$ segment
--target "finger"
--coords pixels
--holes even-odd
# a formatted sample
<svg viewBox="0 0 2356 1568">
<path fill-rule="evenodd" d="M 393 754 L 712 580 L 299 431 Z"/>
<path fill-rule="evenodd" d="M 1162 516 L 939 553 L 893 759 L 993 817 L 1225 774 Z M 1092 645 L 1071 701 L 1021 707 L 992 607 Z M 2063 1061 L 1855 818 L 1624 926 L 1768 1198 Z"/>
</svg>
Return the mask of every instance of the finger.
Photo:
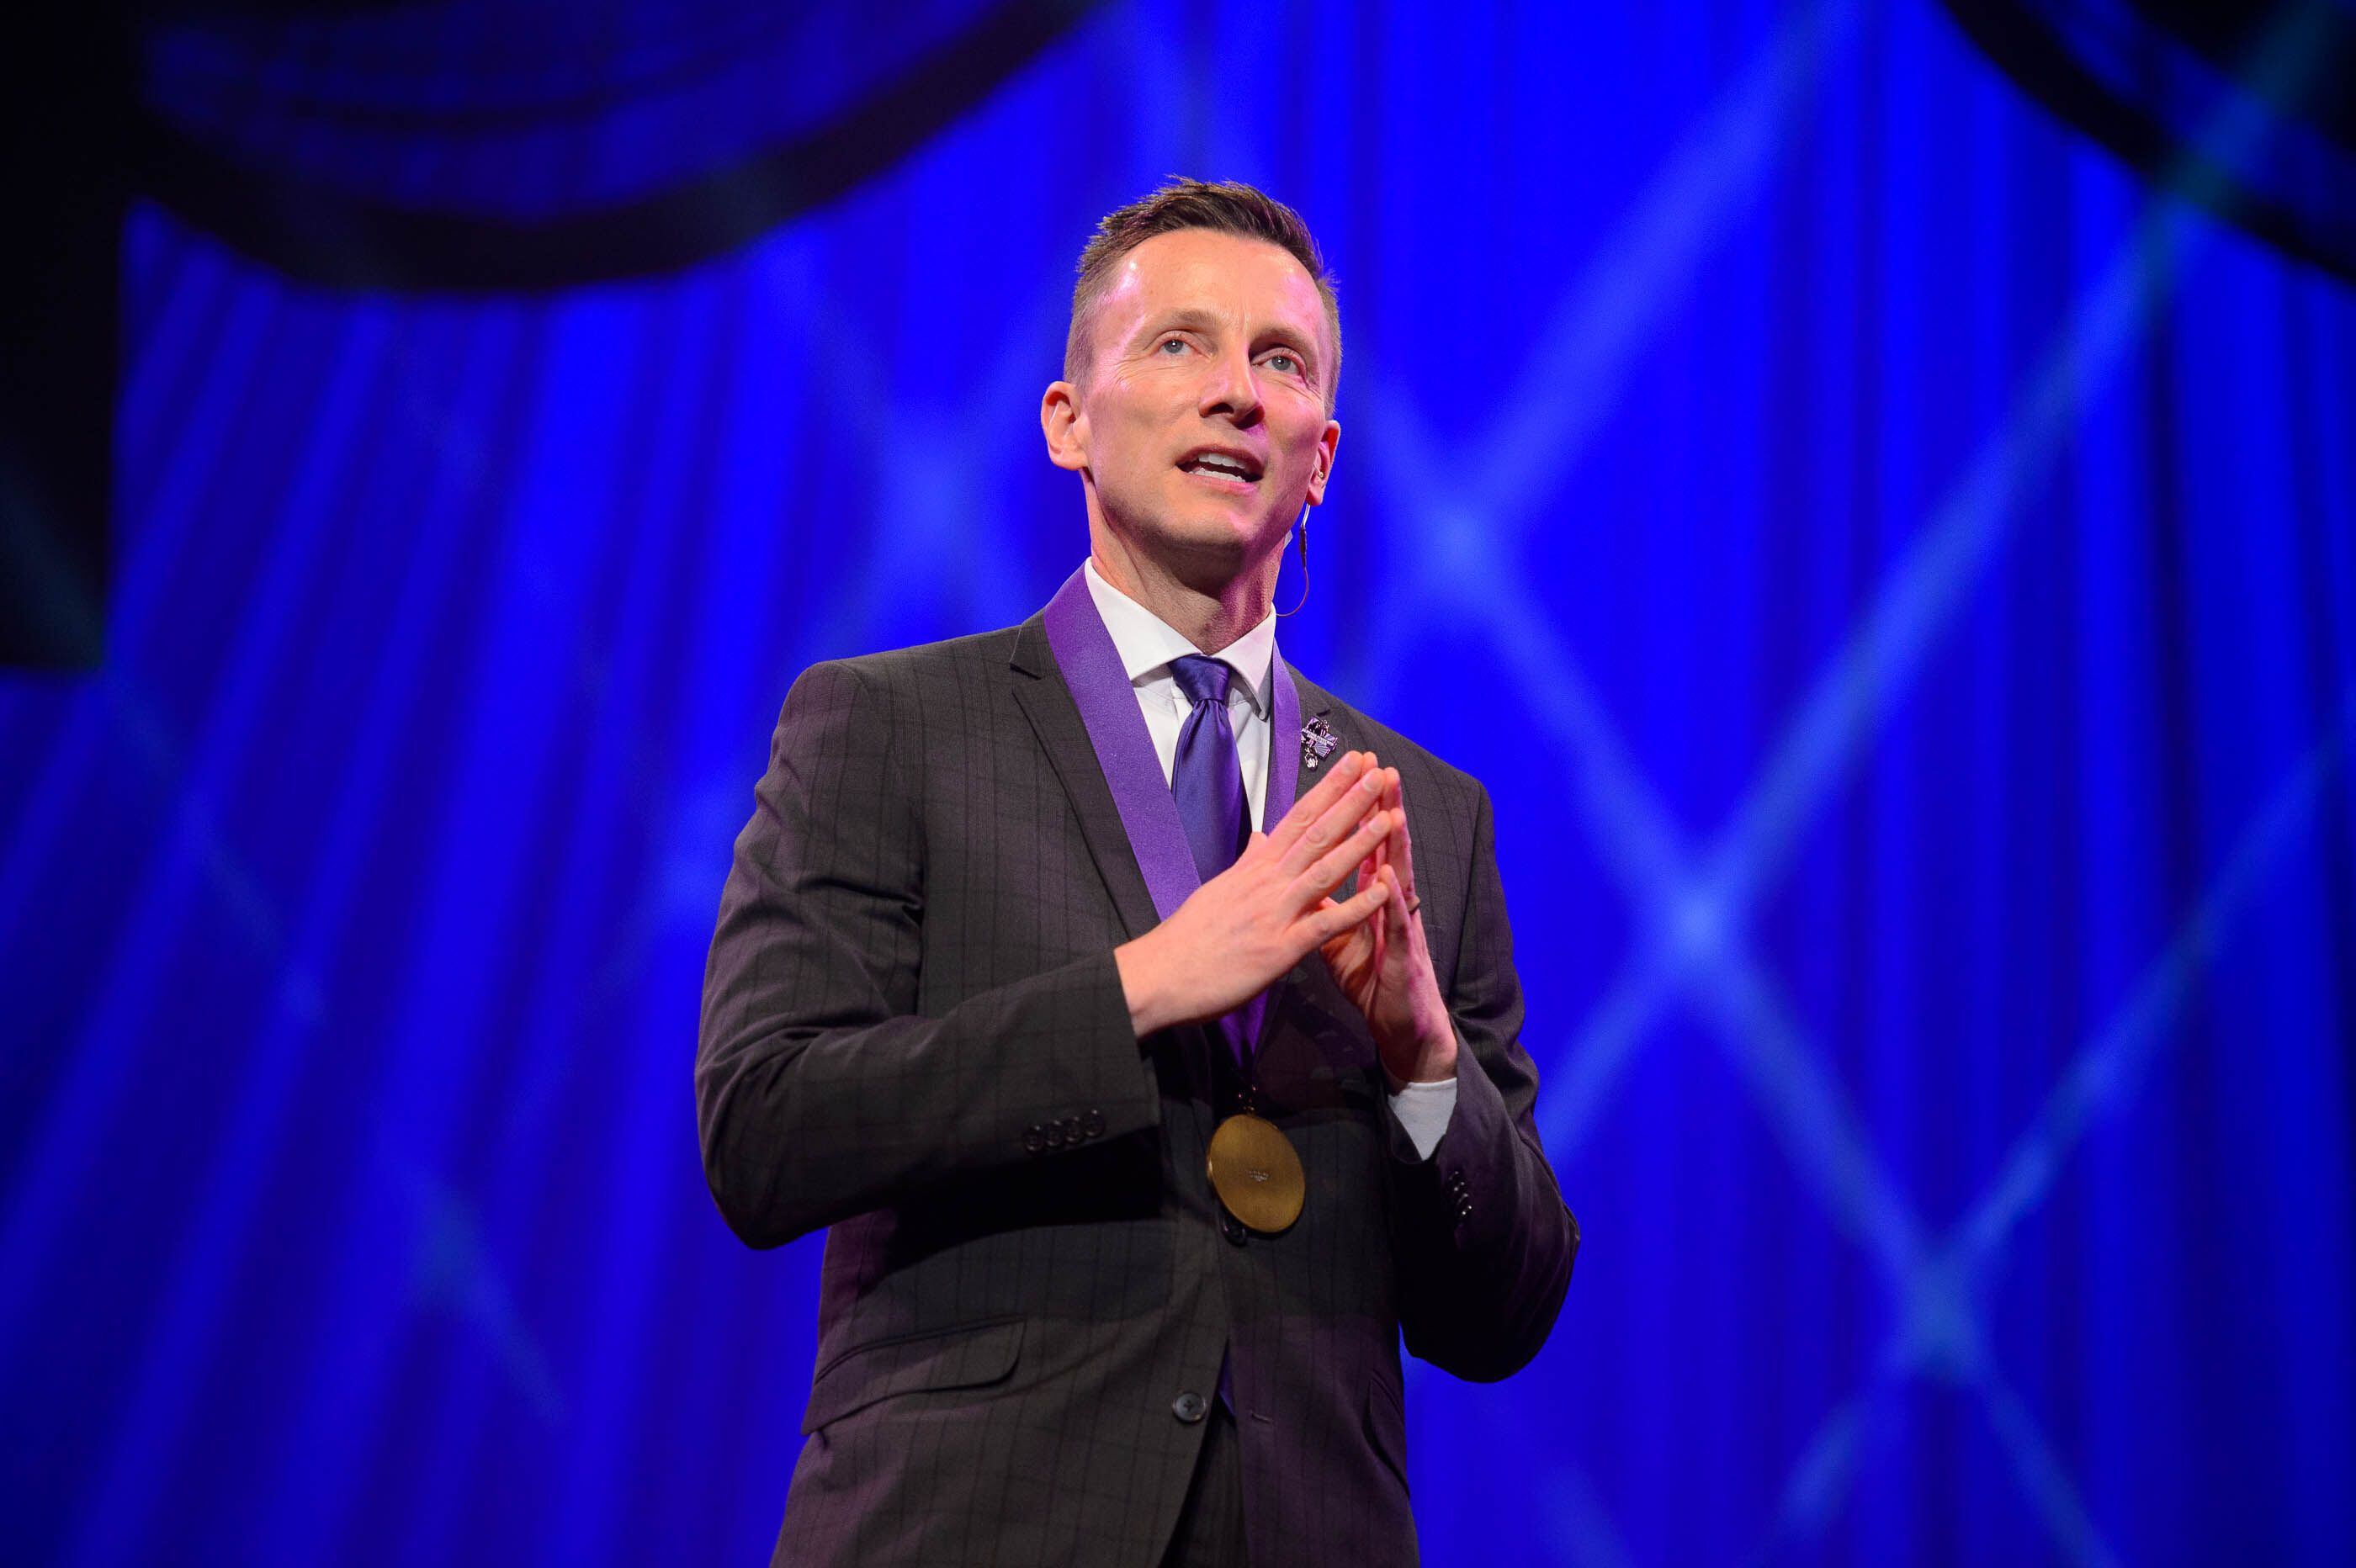
<svg viewBox="0 0 2356 1568">
<path fill-rule="evenodd" d="M 1305 917 L 1315 945 L 1320 946 L 1366 920 L 1390 895 L 1388 885 L 1379 881 L 1344 901 L 1329 904 Z"/>
<path fill-rule="evenodd" d="M 1338 933 L 1315 944 L 1335 962 L 1345 961 L 1360 944 L 1376 945 L 1376 964 L 1379 965 L 1378 944 L 1365 920 L 1346 925 Z M 1340 902 L 1329 897 L 1322 900 L 1312 914 L 1320 916 L 1343 908 Z"/>
<path fill-rule="evenodd" d="M 1294 886 L 1305 892 L 1314 891 L 1338 895 L 1337 891 L 1355 869 L 1366 865 L 1392 829 L 1387 814 L 1376 809 L 1359 821 L 1346 835 L 1295 873 Z M 1360 880 L 1358 887 L 1372 885 L 1374 876 Z"/>
<path fill-rule="evenodd" d="M 1391 831 L 1390 814 L 1378 811 L 1364 819 L 1348 837 L 1327 851 L 1295 878 L 1294 887 L 1305 905 L 1311 894 L 1324 895 L 1339 885 L 1354 863 L 1363 858 Z"/>
<path fill-rule="evenodd" d="M 1372 769 L 1374 759 L 1370 753 L 1353 752 L 1344 754 L 1335 764 L 1332 772 L 1312 789 L 1299 798 L 1269 835 L 1280 851 L 1286 850 L 1338 798 Z"/>
<path fill-rule="evenodd" d="M 1327 808 L 1286 850 L 1280 862 L 1287 870 L 1296 875 L 1323 857 L 1336 844 L 1347 840 L 1363 823 L 1380 812 L 1382 776 L 1380 770 L 1370 770 L 1351 788 L 1342 793 Z"/>
<path fill-rule="evenodd" d="M 1398 826 L 1387 841 L 1385 847 L 1387 861 L 1398 871 L 1403 902 L 1410 905 L 1415 902 L 1415 882 L 1410 834 L 1403 797 L 1403 785 L 1396 768 L 1387 770 L 1388 786 L 1386 792 L 1386 804 L 1394 810 Z"/>
<path fill-rule="evenodd" d="M 1382 873 L 1390 889 L 1389 899 L 1385 907 L 1383 919 L 1389 939 L 1404 945 L 1411 944 L 1412 936 L 1409 928 L 1413 923 L 1413 897 L 1401 884 L 1396 866 L 1387 866 Z"/>
</svg>

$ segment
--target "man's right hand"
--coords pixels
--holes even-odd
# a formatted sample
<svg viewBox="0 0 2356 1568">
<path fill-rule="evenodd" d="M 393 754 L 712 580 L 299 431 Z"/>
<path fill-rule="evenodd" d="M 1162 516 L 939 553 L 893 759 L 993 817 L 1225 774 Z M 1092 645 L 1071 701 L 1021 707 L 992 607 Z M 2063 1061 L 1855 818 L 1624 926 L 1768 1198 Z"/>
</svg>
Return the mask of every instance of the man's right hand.
<svg viewBox="0 0 2356 1568">
<path fill-rule="evenodd" d="M 1337 903 L 1328 896 L 1396 826 L 1397 811 L 1381 808 L 1386 776 L 1369 752 L 1346 753 L 1324 780 L 1298 800 L 1271 834 L 1254 833 L 1233 866 L 1199 887 L 1162 925 L 1114 951 L 1134 1028 L 1140 1038 L 1162 1028 L 1215 1018 L 1240 1007 L 1333 937 L 1370 917 L 1389 895 L 1381 880 Z"/>
</svg>

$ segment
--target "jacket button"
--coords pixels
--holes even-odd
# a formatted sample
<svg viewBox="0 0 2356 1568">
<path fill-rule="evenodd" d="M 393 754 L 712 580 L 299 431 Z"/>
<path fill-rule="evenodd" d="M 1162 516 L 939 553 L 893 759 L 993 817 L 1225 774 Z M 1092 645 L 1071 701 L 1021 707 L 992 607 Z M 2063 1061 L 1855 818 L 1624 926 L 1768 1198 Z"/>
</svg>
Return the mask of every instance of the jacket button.
<svg viewBox="0 0 2356 1568">
<path fill-rule="evenodd" d="M 1023 1143 L 1026 1151 L 1034 1155 L 1043 1152 L 1045 1147 L 1045 1140 L 1044 1131 L 1039 1125 L 1034 1125 L 1024 1131 Z"/>
<path fill-rule="evenodd" d="M 1103 1114 L 1098 1110 L 1091 1110 L 1083 1120 L 1083 1131 L 1085 1136 L 1091 1138 L 1104 1135 L 1107 1124 Z"/>
<path fill-rule="evenodd" d="M 1191 1424 L 1202 1421 L 1207 1411 L 1207 1403 L 1202 1395 L 1193 1391 L 1181 1392 L 1173 1401 L 1171 1407 L 1173 1415 L 1182 1422 Z"/>
<path fill-rule="evenodd" d="M 1084 1140 L 1085 1135 L 1081 1118 L 1076 1115 L 1064 1119 L 1063 1127 L 1066 1143 L 1076 1145 Z"/>
</svg>

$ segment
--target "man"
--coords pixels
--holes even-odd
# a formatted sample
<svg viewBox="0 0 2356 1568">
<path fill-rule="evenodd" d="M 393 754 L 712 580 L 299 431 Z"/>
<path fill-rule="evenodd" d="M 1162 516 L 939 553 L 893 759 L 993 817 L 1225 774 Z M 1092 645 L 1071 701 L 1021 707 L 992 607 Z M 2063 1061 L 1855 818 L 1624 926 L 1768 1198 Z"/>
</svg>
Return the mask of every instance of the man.
<svg viewBox="0 0 2356 1568">
<path fill-rule="evenodd" d="M 708 973 L 695 1087 L 707 1178 L 723 1215 L 756 1248 L 828 1225 L 817 1365 L 776 1554 L 778 1563 L 1385 1564 L 1414 1562 L 1398 1344 L 1462 1377 L 1500 1379 L 1536 1354 L 1559 1309 L 1579 1238 L 1540 1149 L 1487 797 L 1481 785 L 1314 687 L 1275 656 L 1271 594 L 1293 517 L 1323 498 L 1337 448 L 1338 315 L 1313 242 L 1295 213 L 1248 187 L 1180 182 L 1108 217 L 1083 256 L 1065 368 L 1041 407 L 1050 458 L 1081 477 L 1091 553 L 1044 612 L 1017 628 L 812 667 L 793 685 L 723 894 Z"/>
</svg>

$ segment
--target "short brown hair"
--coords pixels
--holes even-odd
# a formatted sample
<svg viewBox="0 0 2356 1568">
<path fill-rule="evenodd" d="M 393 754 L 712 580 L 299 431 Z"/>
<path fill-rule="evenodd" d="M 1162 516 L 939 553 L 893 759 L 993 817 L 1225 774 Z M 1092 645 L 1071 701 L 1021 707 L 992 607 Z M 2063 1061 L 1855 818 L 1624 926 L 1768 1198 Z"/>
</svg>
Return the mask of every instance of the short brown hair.
<svg viewBox="0 0 2356 1568">
<path fill-rule="evenodd" d="M 1325 375 L 1324 400 L 1329 414 L 1333 406 L 1341 357 L 1341 333 L 1335 291 L 1313 237 L 1297 211 L 1248 184 L 1234 181 L 1206 182 L 1173 176 L 1170 182 L 1146 197 L 1106 215 L 1080 256 L 1065 356 L 1064 378 L 1077 384 L 1094 359 L 1091 317 L 1119 259 L 1147 240 L 1163 233 L 1187 229 L 1205 229 L 1268 241 L 1284 249 L 1301 263 L 1318 287 L 1333 347 L 1333 362 Z"/>
</svg>

